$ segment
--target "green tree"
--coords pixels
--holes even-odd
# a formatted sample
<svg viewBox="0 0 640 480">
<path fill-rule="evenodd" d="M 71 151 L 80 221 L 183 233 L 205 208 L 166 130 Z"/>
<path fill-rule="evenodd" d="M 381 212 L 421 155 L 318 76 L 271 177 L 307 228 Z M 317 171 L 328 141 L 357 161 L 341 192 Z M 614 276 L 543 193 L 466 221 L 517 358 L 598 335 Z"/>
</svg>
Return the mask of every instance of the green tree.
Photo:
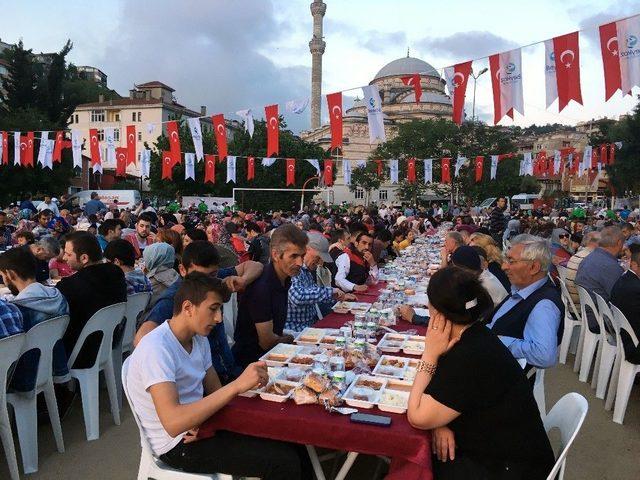
<svg viewBox="0 0 640 480">
<path fill-rule="evenodd" d="M 363 190 L 365 194 L 365 205 L 368 206 L 371 199 L 371 192 L 379 188 L 385 178 L 385 175 L 378 175 L 377 168 L 377 164 L 374 162 L 367 162 L 364 166 L 360 166 L 352 170 L 351 181 L 349 188 L 350 191 L 354 192 L 359 188 Z"/>
</svg>

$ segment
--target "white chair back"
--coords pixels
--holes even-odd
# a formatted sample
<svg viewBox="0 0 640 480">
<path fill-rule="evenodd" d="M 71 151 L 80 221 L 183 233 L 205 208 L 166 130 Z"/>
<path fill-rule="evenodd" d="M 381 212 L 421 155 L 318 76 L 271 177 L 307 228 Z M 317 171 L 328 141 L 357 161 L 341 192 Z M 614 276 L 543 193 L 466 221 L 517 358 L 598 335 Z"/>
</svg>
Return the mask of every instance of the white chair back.
<svg viewBox="0 0 640 480">
<path fill-rule="evenodd" d="M 570 293 L 566 285 L 566 279 L 559 278 L 560 282 L 562 298 L 563 302 L 565 305 L 565 311 L 568 316 L 572 312 L 576 320 L 579 320 L 581 317 Z"/>
<path fill-rule="evenodd" d="M 617 339 L 616 330 L 614 325 L 613 314 L 609 305 L 602 296 L 594 292 L 599 313 L 599 317 L 601 320 L 601 337 L 605 339 L 610 345 L 615 346 L 617 343 Z"/>
<path fill-rule="evenodd" d="M 567 275 L 567 267 L 561 265 L 557 265 L 556 267 L 559 275 L 559 277 L 562 281 L 566 281 Z"/>
<path fill-rule="evenodd" d="M 578 293 L 580 300 L 581 312 L 584 324 L 584 325 L 588 327 L 587 316 L 587 307 L 592 311 L 599 326 L 602 330 L 602 321 L 600 317 L 599 312 L 591 296 L 587 290 L 580 286 L 576 285 Z"/>
<path fill-rule="evenodd" d="M 223 320 L 224 324 L 225 332 L 228 338 L 233 339 L 237 321 L 238 308 L 237 299 L 237 293 L 233 292 L 231 295 L 230 300 L 223 305 Z"/>
<path fill-rule="evenodd" d="M 68 315 L 59 316 L 51 318 L 35 325 L 26 333 L 26 339 L 22 351 L 24 353 L 36 349 L 40 351 L 38 367 L 35 385 L 36 392 L 40 390 L 52 377 L 52 368 L 53 349 L 55 345 L 63 336 L 69 323 L 70 319 Z"/>
<path fill-rule="evenodd" d="M 634 345 L 637 349 L 640 342 L 631 326 L 626 317 L 623 313 L 619 308 L 612 304 L 610 307 L 612 314 L 613 323 L 617 338 L 618 343 L 621 347 L 623 345 L 621 340 L 620 333 L 623 329 L 630 337 Z"/>
<path fill-rule="evenodd" d="M 126 397 L 131 411 L 137 426 L 139 430 L 142 450 L 143 450 L 143 454 L 147 454 L 153 457 L 153 453 L 146 437 L 139 418 L 135 409 L 128 390 L 128 377 L 127 379 L 129 365 L 130 361 L 130 357 L 124 360 L 124 362 L 122 366 L 121 377 L 123 391 Z"/>
<path fill-rule="evenodd" d="M 102 337 L 98 352 L 96 359 L 96 364 L 100 366 L 112 361 L 111 354 L 114 330 L 121 323 L 126 311 L 126 303 L 122 302 L 116 304 L 110 305 L 99 310 L 92 316 L 84 326 L 69 358 L 68 365 L 71 370 L 88 336 L 95 332 L 102 332 Z"/>
<path fill-rule="evenodd" d="M 140 292 L 128 296 L 127 298 L 125 315 L 126 319 L 125 327 L 122 340 L 122 352 L 128 352 L 133 350 L 133 342 L 136 330 L 138 316 L 147 308 L 151 298 L 151 292 Z"/>
<path fill-rule="evenodd" d="M 545 429 L 547 433 L 554 428 L 560 429 L 561 444 L 559 453 L 553 468 L 546 480 L 562 480 L 564 475 L 567 454 L 580 429 L 588 411 L 588 403 L 584 397 L 575 392 L 571 392 L 562 397 L 551 409 L 543 421 Z"/>
</svg>

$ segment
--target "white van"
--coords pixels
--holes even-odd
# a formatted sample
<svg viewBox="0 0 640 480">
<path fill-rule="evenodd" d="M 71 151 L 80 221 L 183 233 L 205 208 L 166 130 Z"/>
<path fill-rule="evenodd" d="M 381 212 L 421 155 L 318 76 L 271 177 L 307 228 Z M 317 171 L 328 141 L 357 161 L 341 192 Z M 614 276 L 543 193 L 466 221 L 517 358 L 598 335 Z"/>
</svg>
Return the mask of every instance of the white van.
<svg viewBox="0 0 640 480">
<path fill-rule="evenodd" d="M 63 209 L 83 208 L 86 203 L 91 199 L 91 193 L 96 192 L 103 203 L 108 206 L 113 203 L 116 203 L 120 209 L 133 208 L 140 203 L 141 199 L 140 191 L 135 190 L 82 190 L 72 195 L 64 204 L 59 207 Z"/>
</svg>

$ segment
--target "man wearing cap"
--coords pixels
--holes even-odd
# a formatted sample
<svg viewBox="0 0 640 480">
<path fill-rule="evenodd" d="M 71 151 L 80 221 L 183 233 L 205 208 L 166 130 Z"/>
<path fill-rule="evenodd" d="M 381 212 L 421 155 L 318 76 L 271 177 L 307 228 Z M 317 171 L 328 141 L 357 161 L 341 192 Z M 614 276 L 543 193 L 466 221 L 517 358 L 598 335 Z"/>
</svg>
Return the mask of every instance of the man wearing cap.
<svg viewBox="0 0 640 480">
<path fill-rule="evenodd" d="M 288 293 L 288 307 L 285 328 L 298 332 L 313 325 L 320 317 L 318 304 L 330 301 L 334 299 L 339 301 L 349 299 L 356 300 L 353 295 L 344 293 L 340 289 L 318 285 L 316 279 L 316 269 L 325 262 L 334 263 L 329 251 L 329 245 L 327 240 L 321 233 L 308 233 L 308 241 L 302 267 L 298 275 L 292 277 L 291 286 Z"/>
</svg>

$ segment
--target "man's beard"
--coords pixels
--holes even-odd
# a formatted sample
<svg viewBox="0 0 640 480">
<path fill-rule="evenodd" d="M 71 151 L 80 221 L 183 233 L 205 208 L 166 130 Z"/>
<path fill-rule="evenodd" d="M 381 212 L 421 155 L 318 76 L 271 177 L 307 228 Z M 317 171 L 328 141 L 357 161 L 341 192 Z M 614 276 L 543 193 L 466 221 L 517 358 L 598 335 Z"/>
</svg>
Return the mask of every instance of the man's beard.
<svg viewBox="0 0 640 480">
<path fill-rule="evenodd" d="M 18 295 L 19 293 L 19 291 L 15 284 L 13 282 L 9 282 L 6 286 L 14 296 Z"/>
</svg>

